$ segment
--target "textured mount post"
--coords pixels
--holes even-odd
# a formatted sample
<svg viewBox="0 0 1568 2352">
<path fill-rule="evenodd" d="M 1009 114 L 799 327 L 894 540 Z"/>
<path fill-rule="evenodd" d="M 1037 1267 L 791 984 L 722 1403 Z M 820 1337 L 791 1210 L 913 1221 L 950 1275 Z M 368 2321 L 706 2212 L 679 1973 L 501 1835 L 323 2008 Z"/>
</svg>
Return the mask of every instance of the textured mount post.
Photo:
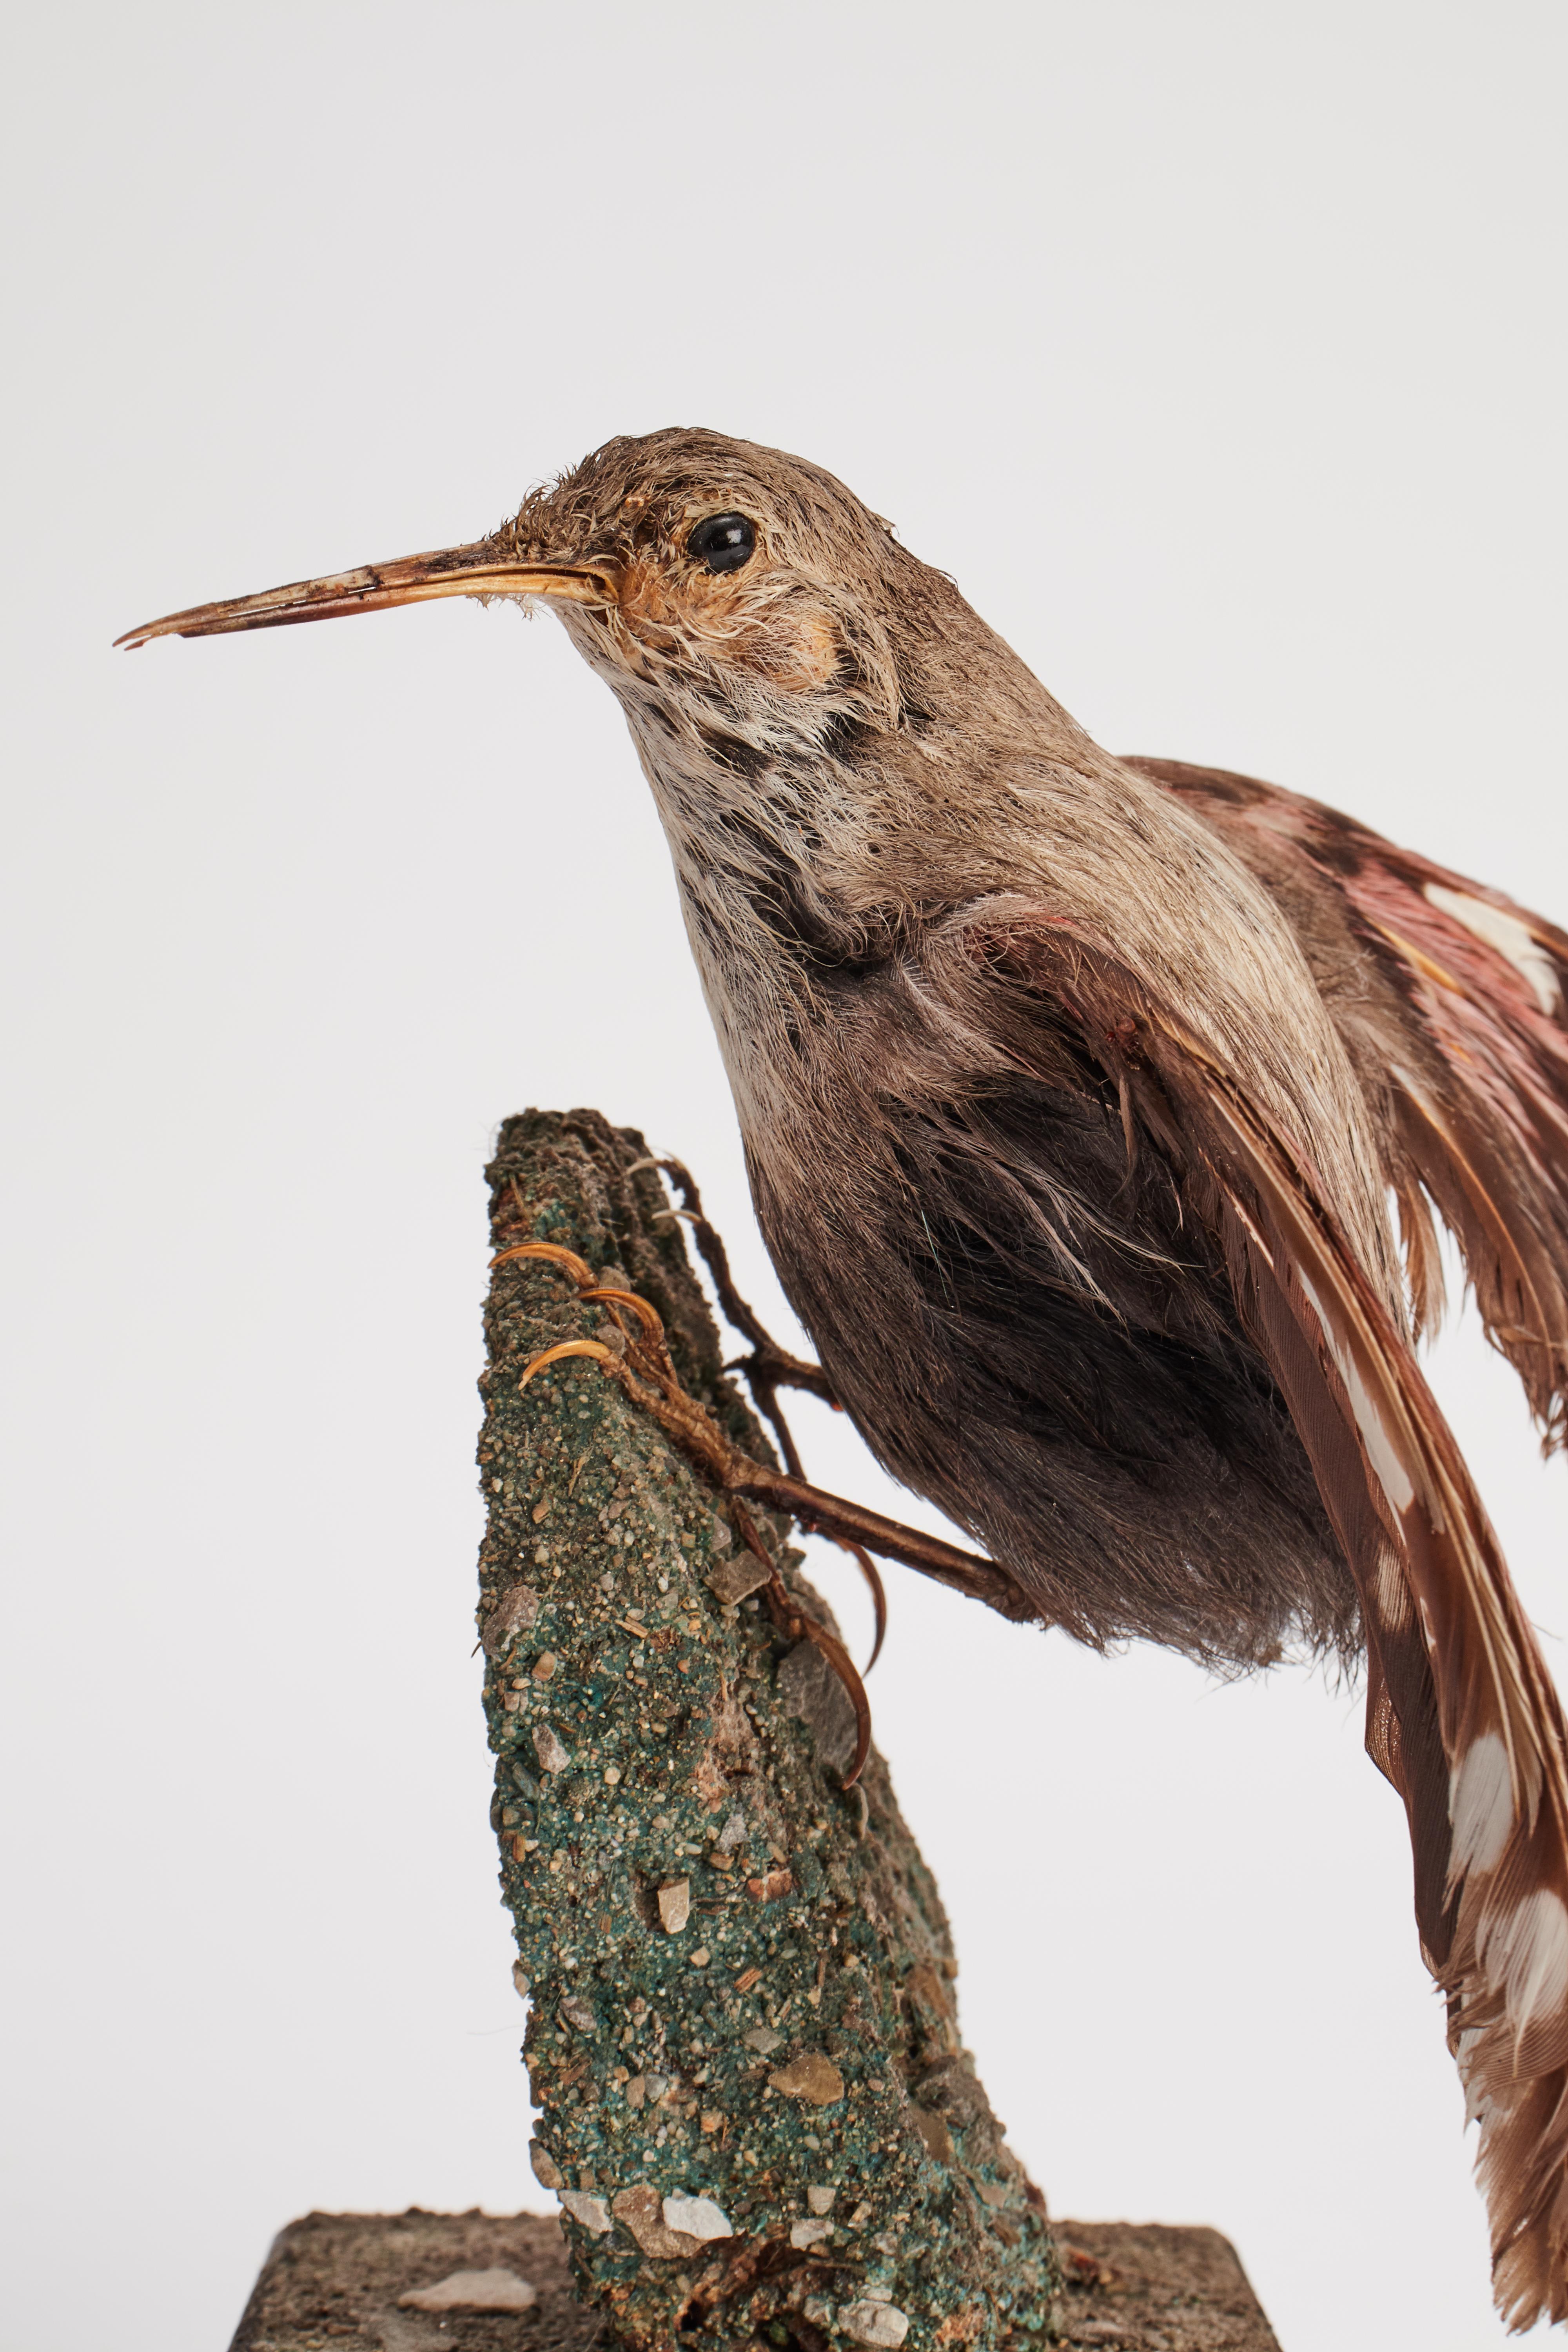
<svg viewBox="0 0 1568 2352">
<path fill-rule="evenodd" d="M 533 2169 L 561 2200 L 580 2292 L 626 2346 L 831 2345 L 994 2347 L 1053 2335 L 1059 2278 L 1039 2196 L 1009 2150 L 958 2037 L 951 1937 L 940 1901 L 874 1749 L 859 1793 L 839 1787 L 854 1736 L 850 1706 L 816 1649 L 783 1641 L 752 1591 L 761 1573 L 716 1497 L 595 1363 L 573 1359 L 519 1386 L 528 1359 L 564 1337 L 614 1338 L 608 1318 L 537 1260 L 498 1269 L 487 1308 L 486 1418 L 479 1453 L 488 1512 L 479 1610 L 504 1894 L 516 1923 L 519 1986 L 531 2000 L 524 2052 L 542 2118 Z M 721 1374 L 719 1339 L 656 1174 L 626 1172 L 647 1151 L 641 1137 L 584 1110 L 508 1120 L 489 1171 L 495 1247 L 544 1238 L 577 1251 L 606 1282 L 640 1292 L 664 1316 L 679 1375 L 749 1451 L 770 1458 L 761 1431 Z M 766 1521 L 760 1523 L 793 1592 L 826 1623 L 829 1616 Z"/>
</svg>

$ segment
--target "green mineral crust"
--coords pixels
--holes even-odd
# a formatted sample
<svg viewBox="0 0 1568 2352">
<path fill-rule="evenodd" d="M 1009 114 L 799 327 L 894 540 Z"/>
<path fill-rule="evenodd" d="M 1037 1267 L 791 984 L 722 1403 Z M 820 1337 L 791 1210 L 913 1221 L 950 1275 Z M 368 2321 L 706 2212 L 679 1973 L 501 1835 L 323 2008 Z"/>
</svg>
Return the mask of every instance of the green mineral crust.
<svg viewBox="0 0 1568 2352">
<path fill-rule="evenodd" d="M 479 1454 L 488 1512 L 479 1612 L 504 1895 L 516 1924 L 518 1981 L 530 2004 L 524 2054 L 541 2118 L 533 2170 L 561 2200 L 583 2296 L 604 2310 L 616 2340 L 642 2347 L 790 2346 L 996 2346 L 1049 2338 L 1058 2278 L 1041 2200 L 1006 2146 L 958 2035 L 952 1943 L 942 1907 L 874 1750 L 859 1790 L 840 1787 L 853 1743 L 852 1710 L 817 1650 L 779 1634 L 755 1586 L 761 1571 L 721 1503 L 594 1361 L 564 1360 L 519 1386 L 533 1353 L 566 1337 L 613 1339 L 613 1325 L 552 1268 L 528 1261 L 498 1269 L 487 1311 L 486 1419 Z M 506 1123 L 490 1171 L 495 1244 L 554 1240 L 660 1310 L 681 1381 L 755 1454 L 765 1443 L 720 1370 L 719 1342 L 656 1173 L 626 1171 L 647 1150 L 640 1137 L 581 1113 L 525 1115 Z M 797 1599 L 830 1623 L 773 1524 L 760 1526 Z"/>
</svg>

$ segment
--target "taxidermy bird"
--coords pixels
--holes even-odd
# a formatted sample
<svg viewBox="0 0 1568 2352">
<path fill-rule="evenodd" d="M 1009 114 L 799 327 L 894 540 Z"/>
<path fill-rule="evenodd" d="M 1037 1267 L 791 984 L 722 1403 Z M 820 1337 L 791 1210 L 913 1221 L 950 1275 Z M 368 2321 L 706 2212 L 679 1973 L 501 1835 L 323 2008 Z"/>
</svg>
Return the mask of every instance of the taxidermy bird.
<svg viewBox="0 0 1568 2352">
<path fill-rule="evenodd" d="M 1563 1712 L 1479 1497 L 1412 1352 L 1443 1305 L 1435 1214 L 1458 1238 L 1489 1337 L 1515 1368 L 1550 1446 L 1568 1424 L 1568 936 L 1491 890 L 1438 868 L 1319 804 L 1234 774 L 1101 751 L 962 598 L 837 480 L 809 463 L 703 430 L 613 440 L 484 541 L 172 615 L 122 642 L 274 626 L 451 594 L 543 597 L 622 706 L 668 837 L 689 938 L 731 1079 L 763 1237 L 832 1390 L 886 1467 L 982 1543 L 992 1565 L 933 1544 L 904 1550 L 1094 1644 L 1139 1636 L 1221 1667 L 1269 1663 L 1287 1646 L 1366 1658 L 1369 1750 L 1406 1806 L 1420 1937 L 1479 2136 L 1499 2305 L 1514 2326 L 1568 2314 L 1568 1784 Z"/>
</svg>

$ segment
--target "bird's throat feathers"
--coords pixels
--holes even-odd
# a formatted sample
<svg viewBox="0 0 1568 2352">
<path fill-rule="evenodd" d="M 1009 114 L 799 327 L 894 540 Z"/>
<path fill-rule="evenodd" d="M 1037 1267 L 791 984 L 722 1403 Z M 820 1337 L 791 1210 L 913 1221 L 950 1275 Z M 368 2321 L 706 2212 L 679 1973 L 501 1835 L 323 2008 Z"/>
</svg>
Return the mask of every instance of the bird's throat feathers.
<svg viewBox="0 0 1568 2352">
<path fill-rule="evenodd" d="M 888 1086 L 921 1097 L 953 1080 L 984 1087 L 1015 1066 L 974 995 L 972 940 L 1014 923 L 1044 922 L 1129 972 L 1141 995 L 1177 1010 L 1220 1066 L 1270 1108 L 1281 1130 L 1350 1220 L 1360 1255 L 1386 1297 L 1397 1296 L 1394 1255 L 1361 1091 L 1299 945 L 1271 899 L 1230 851 L 1167 793 L 1102 752 L 1040 688 L 1030 742 L 1011 724 L 985 730 L 978 714 L 886 724 L 851 711 L 771 712 L 763 740 L 710 707 L 700 723 L 671 724 L 668 703 L 652 686 L 631 689 L 617 687 L 670 846 L 689 938 L 747 1135 L 778 1137 L 816 1118 L 825 1058 L 841 1056 L 848 1026 Z"/>
</svg>

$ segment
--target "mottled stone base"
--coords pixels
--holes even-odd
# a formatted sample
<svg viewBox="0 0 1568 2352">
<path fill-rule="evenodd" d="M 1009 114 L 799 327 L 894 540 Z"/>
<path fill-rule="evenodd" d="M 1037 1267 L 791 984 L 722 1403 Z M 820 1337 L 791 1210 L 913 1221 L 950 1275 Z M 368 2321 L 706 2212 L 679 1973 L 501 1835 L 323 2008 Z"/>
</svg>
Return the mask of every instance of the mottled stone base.
<svg viewBox="0 0 1568 2352">
<path fill-rule="evenodd" d="M 628 2352 L 745 2352 L 760 2339 L 800 2352 L 997 2352 L 1055 2336 L 1058 2279 L 1041 2200 L 1006 2142 L 959 2032 L 955 1953 L 940 1898 L 874 1747 L 858 1788 L 841 1785 L 856 1740 L 853 1706 L 816 1646 L 778 1625 L 758 1595 L 770 1570 L 747 1549 L 745 1528 L 595 1362 L 571 1357 L 522 1381 L 536 1351 L 616 1328 L 553 1268 L 533 1258 L 499 1266 L 487 1307 L 486 1416 L 479 1451 L 488 1509 L 479 1613 L 504 1895 L 516 1921 L 518 1985 L 531 1993 L 526 2054 L 539 2121 L 532 2169 L 564 2209 L 579 2287 Z M 616 1292 L 636 1291 L 662 1316 L 681 1379 L 754 1454 L 767 1443 L 721 1375 L 721 1347 L 640 1137 L 583 1110 L 507 1120 L 491 1167 L 494 1244 L 569 1246 Z M 760 1534 L 801 1617 L 828 1620 L 776 1528 L 759 1514 Z"/>
<path fill-rule="evenodd" d="M 230 2352 L 584 2352 L 607 2341 L 602 2318 L 574 2300 L 563 2233 L 553 2217 L 434 2214 L 416 2210 L 396 2216 L 311 2214 L 280 2231 L 235 2336 Z M 1067 2276 L 1062 2327 L 1067 2344 L 1112 2352 L 1279 2352 L 1275 2337 L 1229 2243 L 1212 2229 L 1067 2221 L 1056 2224 Z M 437 2284 L 456 2271 L 508 2268 L 531 2282 L 538 2299 L 528 2312 L 423 2314 L 399 2307 L 399 2296 Z"/>
</svg>

